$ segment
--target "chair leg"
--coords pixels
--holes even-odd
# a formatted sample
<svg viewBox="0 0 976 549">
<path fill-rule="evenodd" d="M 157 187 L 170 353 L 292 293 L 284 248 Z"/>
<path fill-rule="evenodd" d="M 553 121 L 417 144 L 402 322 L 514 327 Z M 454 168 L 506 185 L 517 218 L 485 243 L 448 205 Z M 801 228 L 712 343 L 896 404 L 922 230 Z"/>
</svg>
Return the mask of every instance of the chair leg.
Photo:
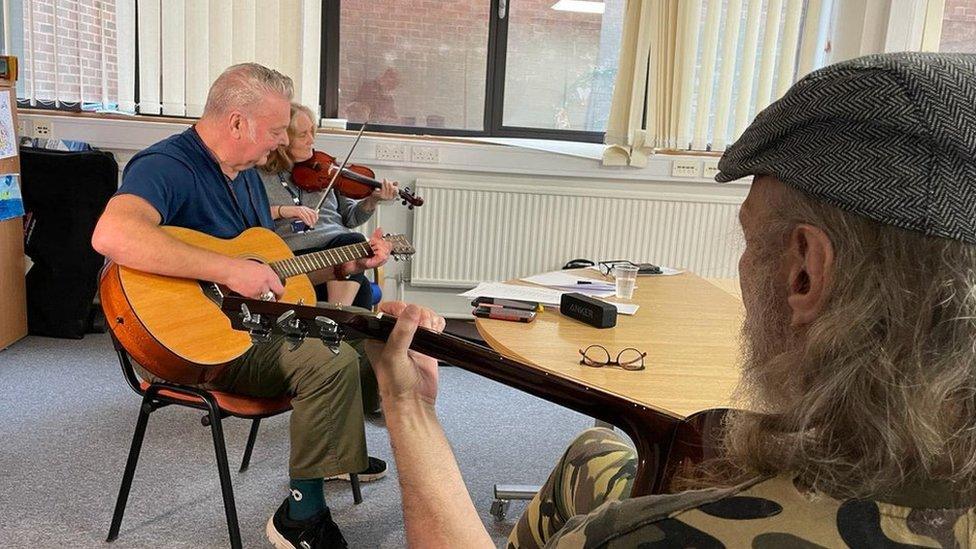
<svg viewBox="0 0 976 549">
<path fill-rule="evenodd" d="M 362 497 L 361 493 L 360 482 L 358 474 L 352 473 L 350 475 L 350 479 L 354 500 L 354 504 L 358 504 L 362 503 Z"/>
<path fill-rule="evenodd" d="M 239 472 L 243 472 L 248 469 L 250 460 L 261 420 L 259 419 L 254 419 L 251 426 Z"/>
<path fill-rule="evenodd" d="M 148 395 L 144 395 L 130 447 L 121 485 L 119 491 L 108 536 L 106 541 L 113 542 L 118 536 L 132 482 L 140 453 L 152 406 L 151 400 Z"/>
<path fill-rule="evenodd" d="M 210 425 L 212 432 L 225 513 L 229 534 L 232 549 L 241 549 L 242 546 L 229 468 L 219 411 L 215 403 L 208 399 Z"/>
</svg>

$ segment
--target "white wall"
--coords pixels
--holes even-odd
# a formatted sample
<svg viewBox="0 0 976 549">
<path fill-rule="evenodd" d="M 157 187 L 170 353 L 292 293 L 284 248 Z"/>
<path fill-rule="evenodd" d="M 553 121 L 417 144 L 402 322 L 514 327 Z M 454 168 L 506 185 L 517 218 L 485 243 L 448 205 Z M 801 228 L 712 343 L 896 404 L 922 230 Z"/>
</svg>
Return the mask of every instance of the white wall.
<svg viewBox="0 0 976 549">
<path fill-rule="evenodd" d="M 643 197 L 672 202 L 677 197 L 693 196 L 701 202 L 741 203 L 748 189 L 748 184 L 717 184 L 705 178 L 676 178 L 670 176 L 672 161 L 679 159 L 689 159 L 714 164 L 715 157 L 691 157 L 657 156 L 644 168 L 622 167 L 605 167 L 596 159 L 495 144 L 394 136 L 367 136 L 363 137 L 352 160 L 373 167 L 378 176 L 395 180 L 412 187 L 417 179 L 429 179 L 459 181 L 473 189 L 525 183 L 576 192 L 587 189 L 616 194 L 632 192 Z M 59 116 L 34 112 L 20 113 L 28 125 L 41 118 L 51 123 L 54 138 L 83 140 L 99 148 L 113 151 L 120 164 L 120 171 L 135 152 L 187 127 L 186 123 L 156 122 L 138 118 L 112 119 L 81 116 Z M 443 314 L 465 316 L 471 311 L 465 300 L 455 297 L 458 288 L 414 287 L 409 282 L 409 264 L 391 262 L 386 269 L 386 295 L 431 306 Z M 423 207 L 412 212 L 396 203 L 382 206 L 373 220 L 387 232 L 401 232 L 412 235 L 413 215 L 425 215 Z M 436 147 L 439 159 L 436 164 L 376 160 L 376 147 L 380 144 L 402 145 L 409 159 L 411 147 Z M 342 158 L 351 146 L 353 136 L 345 133 L 323 133 L 316 138 L 316 147 Z M 738 232 L 735 226 L 710 227 L 719 237 L 706 240 L 715 247 L 737 246 L 736 242 L 722 236 Z M 705 274 L 711 276 L 734 276 L 736 267 L 734 260 L 722 260 L 729 264 Z M 687 265 L 673 265 L 677 267 L 695 267 L 693 257 Z M 652 256 L 642 259 L 654 261 Z"/>
</svg>

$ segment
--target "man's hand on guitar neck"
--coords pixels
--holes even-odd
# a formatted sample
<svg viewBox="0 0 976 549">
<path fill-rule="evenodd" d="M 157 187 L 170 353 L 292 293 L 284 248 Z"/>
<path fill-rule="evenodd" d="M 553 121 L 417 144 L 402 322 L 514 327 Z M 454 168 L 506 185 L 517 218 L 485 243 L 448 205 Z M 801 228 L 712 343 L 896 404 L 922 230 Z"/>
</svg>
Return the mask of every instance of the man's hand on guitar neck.
<svg viewBox="0 0 976 549">
<path fill-rule="evenodd" d="M 276 299 L 281 298 L 285 291 L 284 286 L 278 276 L 268 265 L 245 259 L 235 259 L 235 264 L 228 272 L 223 281 L 231 290 L 243 296 L 259 299 L 269 291 L 273 292 Z"/>
<path fill-rule="evenodd" d="M 382 312 L 399 316 L 396 325 L 384 344 L 367 340 L 366 348 L 376 373 L 384 412 L 400 480 L 408 547 L 442 547 L 493 548 L 493 544 L 473 505 L 462 478 L 451 448 L 437 419 L 434 404 L 437 391 L 437 361 L 408 349 L 419 326 L 442 332 L 445 320 L 428 309 L 396 302 L 380 304 Z"/>
<path fill-rule="evenodd" d="M 335 270 L 337 277 L 343 278 L 348 276 L 381 266 L 387 262 L 390 256 L 393 244 L 383 239 L 383 233 L 381 228 L 377 228 L 372 234 L 368 242 L 372 250 L 373 255 L 369 257 L 344 263 L 337 266 Z"/>
</svg>

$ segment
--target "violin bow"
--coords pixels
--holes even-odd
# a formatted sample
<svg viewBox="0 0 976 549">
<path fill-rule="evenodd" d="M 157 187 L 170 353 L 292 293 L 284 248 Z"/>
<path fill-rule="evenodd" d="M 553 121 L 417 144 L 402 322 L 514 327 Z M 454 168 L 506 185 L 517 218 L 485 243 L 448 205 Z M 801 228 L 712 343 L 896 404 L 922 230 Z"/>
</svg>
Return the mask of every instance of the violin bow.
<svg viewBox="0 0 976 549">
<path fill-rule="evenodd" d="M 364 121 L 347 155 L 337 171 L 333 175 L 328 185 L 325 189 L 322 196 L 315 207 L 315 211 L 318 212 L 335 182 L 344 169 L 359 142 L 362 135 L 368 124 L 368 120 Z"/>
</svg>

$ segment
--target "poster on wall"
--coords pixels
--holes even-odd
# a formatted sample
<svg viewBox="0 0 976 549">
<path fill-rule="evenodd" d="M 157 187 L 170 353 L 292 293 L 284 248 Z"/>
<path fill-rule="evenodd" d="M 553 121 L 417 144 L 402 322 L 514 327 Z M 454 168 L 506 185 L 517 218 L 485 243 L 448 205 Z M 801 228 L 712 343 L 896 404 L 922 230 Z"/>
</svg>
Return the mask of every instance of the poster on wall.
<svg viewBox="0 0 976 549">
<path fill-rule="evenodd" d="M 16 135 L 13 124 L 13 116 L 9 93 L 0 93 L 0 159 L 14 156 L 18 153 Z"/>
<path fill-rule="evenodd" d="M 19 184 L 19 176 L 12 174 L 0 175 L 0 221 L 23 216 L 25 214 Z"/>
</svg>

